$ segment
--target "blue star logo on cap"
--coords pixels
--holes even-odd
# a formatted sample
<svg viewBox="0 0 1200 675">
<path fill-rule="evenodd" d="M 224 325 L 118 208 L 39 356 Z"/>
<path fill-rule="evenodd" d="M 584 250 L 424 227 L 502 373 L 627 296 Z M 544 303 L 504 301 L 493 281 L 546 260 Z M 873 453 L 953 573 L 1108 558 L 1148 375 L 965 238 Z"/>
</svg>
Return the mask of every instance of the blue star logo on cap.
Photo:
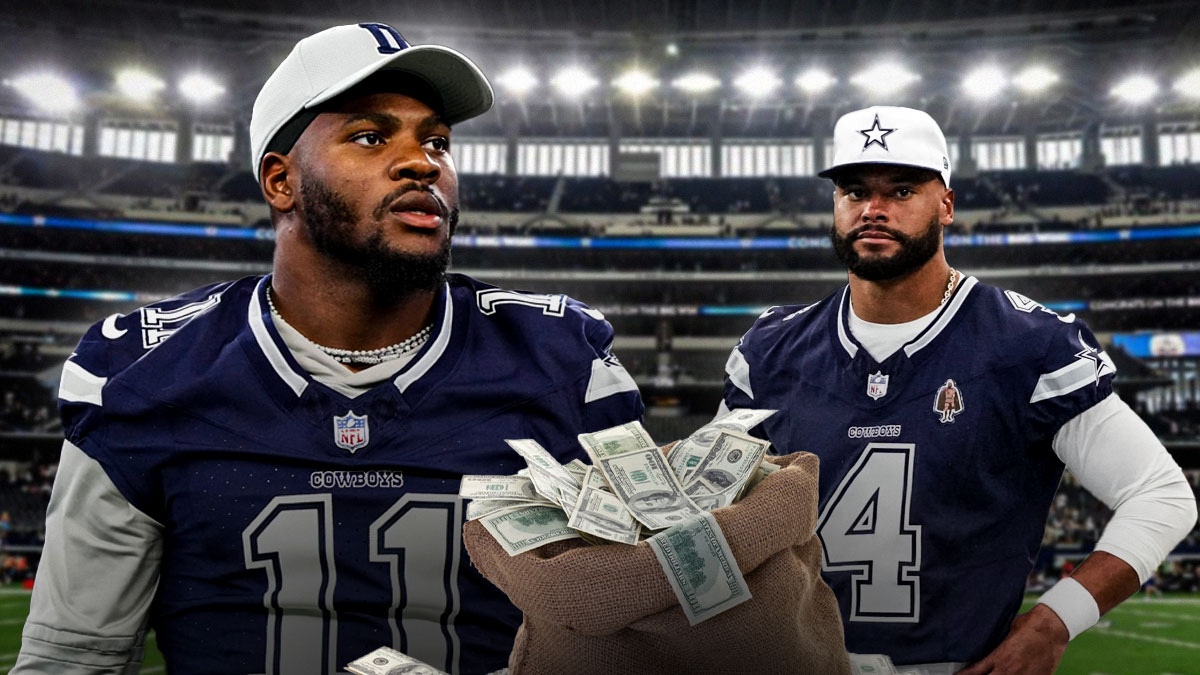
<svg viewBox="0 0 1200 675">
<path fill-rule="evenodd" d="M 886 142 L 886 136 L 897 130 L 894 128 L 881 128 L 878 114 L 876 114 L 871 128 L 857 131 L 867 139 L 862 149 L 865 151 L 872 145 L 878 145 L 886 151 L 890 151 Z"/>
</svg>

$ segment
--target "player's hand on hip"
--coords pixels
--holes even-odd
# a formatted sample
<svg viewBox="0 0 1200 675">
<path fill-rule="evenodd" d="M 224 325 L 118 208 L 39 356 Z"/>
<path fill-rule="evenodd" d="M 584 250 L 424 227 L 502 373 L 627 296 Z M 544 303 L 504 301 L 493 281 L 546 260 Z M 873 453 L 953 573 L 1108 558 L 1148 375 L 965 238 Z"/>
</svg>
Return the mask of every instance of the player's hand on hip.
<svg viewBox="0 0 1200 675">
<path fill-rule="evenodd" d="M 1059 663 L 1070 639 L 1067 628 L 1054 612 L 1043 605 L 1036 605 L 1032 610 L 1015 618 L 1008 635 L 994 650 L 983 659 L 960 671 L 957 675 L 1051 675 Z"/>
</svg>

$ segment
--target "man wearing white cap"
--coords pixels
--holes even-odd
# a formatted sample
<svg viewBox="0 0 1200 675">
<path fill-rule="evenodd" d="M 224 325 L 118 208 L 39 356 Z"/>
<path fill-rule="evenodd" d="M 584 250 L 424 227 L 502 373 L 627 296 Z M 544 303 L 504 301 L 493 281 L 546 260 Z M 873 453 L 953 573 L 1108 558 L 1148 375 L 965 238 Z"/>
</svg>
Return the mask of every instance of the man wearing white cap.
<svg viewBox="0 0 1200 675">
<path fill-rule="evenodd" d="M 494 95 L 484 76 L 467 58 L 443 46 L 411 46 L 389 25 L 368 23 L 335 27 L 301 40 L 261 88 L 250 125 L 252 165 L 272 214 L 276 244 L 273 274 L 208 286 L 94 325 L 65 366 L 59 395 L 66 438 L 47 518 L 46 542 L 15 674 L 136 673 L 150 628 L 171 674 L 331 675 L 380 646 L 390 646 L 448 673 L 488 673 L 505 668 L 521 613 L 473 568 L 462 546 L 463 502 L 457 495 L 463 474 L 514 474 L 524 464 L 503 440 L 534 437 L 564 462 L 583 455 L 575 436 L 641 418 L 643 407 L 635 383 L 609 351 L 613 330 L 600 314 L 566 296 L 508 292 L 446 270 L 459 208 L 450 126 L 489 110 Z"/>
<path fill-rule="evenodd" d="M 889 655 L 899 670 L 929 674 L 1052 673 L 1070 640 L 1131 594 L 1196 522 L 1196 504 L 1183 473 L 1148 427 L 1111 391 L 1115 368 L 1093 334 L 1073 315 L 1059 315 L 1020 293 L 987 286 L 949 266 L 941 235 L 955 216 L 946 143 L 937 122 L 920 110 L 879 106 L 847 113 L 835 124 L 833 162 L 820 175 L 834 181 L 833 249 L 848 271 L 848 285 L 816 304 L 770 307 L 729 355 L 723 410 L 749 406 L 781 410 L 759 429 L 780 453 L 808 450 L 821 457 L 819 534 L 823 545 L 823 574 L 839 598 L 849 652 Z M 1115 513 L 1091 556 L 1025 614 L 1016 616 L 1064 466 Z"/>
</svg>

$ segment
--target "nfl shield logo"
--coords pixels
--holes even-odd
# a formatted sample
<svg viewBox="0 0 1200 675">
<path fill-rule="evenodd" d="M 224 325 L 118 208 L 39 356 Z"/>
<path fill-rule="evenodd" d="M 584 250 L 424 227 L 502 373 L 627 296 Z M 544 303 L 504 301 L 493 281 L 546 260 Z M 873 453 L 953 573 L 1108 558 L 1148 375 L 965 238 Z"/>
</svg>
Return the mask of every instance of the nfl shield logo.
<svg viewBox="0 0 1200 675">
<path fill-rule="evenodd" d="M 872 399 L 877 400 L 886 395 L 888 387 L 889 375 L 882 374 L 880 370 L 874 374 L 868 376 L 867 389 L 867 393 Z"/>
<path fill-rule="evenodd" d="M 368 419 L 366 415 L 361 416 L 355 415 L 351 410 L 344 416 L 334 416 L 334 437 L 336 445 L 352 453 L 368 444 L 369 436 Z"/>
</svg>

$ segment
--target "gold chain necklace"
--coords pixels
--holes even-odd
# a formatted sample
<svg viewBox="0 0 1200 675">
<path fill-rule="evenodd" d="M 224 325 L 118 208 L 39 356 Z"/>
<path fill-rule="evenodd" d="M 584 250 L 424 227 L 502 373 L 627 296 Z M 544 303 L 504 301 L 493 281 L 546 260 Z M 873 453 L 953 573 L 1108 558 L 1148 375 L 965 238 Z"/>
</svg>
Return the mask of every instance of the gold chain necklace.
<svg viewBox="0 0 1200 675">
<path fill-rule="evenodd" d="M 956 280 L 958 273 L 956 269 L 950 267 L 950 271 L 948 283 L 940 304 L 943 305 L 948 301 L 952 294 L 955 287 Z"/>
</svg>

